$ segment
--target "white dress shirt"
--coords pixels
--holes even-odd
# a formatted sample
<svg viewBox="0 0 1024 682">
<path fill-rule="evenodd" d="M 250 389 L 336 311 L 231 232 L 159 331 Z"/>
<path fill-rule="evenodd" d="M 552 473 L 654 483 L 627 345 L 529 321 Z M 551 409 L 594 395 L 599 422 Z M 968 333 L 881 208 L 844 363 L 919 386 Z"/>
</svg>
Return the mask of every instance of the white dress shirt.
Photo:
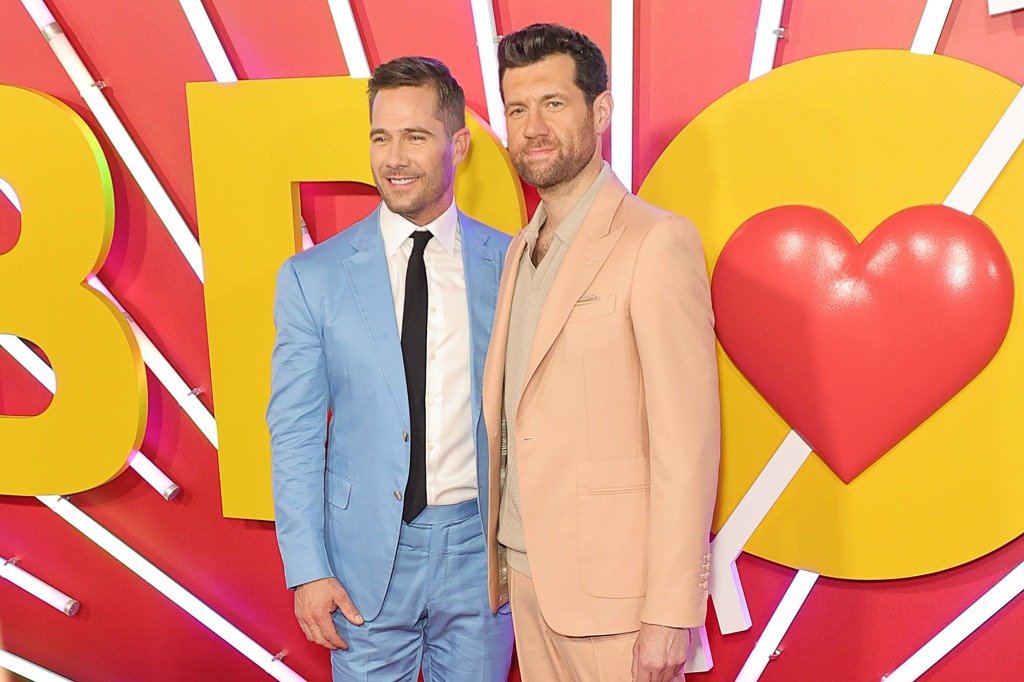
<svg viewBox="0 0 1024 682">
<path fill-rule="evenodd" d="M 477 498 L 476 454 L 472 428 L 469 315 L 462 249 L 461 231 L 454 203 L 433 222 L 421 227 L 392 212 L 382 203 L 380 208 L 379 223 L 385 247 L 398 328 L 401 334 L 403 319 L 406 273 L 412 249 L 411 233 L 416 230 L 429 230 L 434 236 L 426 245 L 424 255 L 428 289 L 427 350 L 425 406 L 426 426 L 426 484 L 428 505 L 450 505 Z"/>
</svg>

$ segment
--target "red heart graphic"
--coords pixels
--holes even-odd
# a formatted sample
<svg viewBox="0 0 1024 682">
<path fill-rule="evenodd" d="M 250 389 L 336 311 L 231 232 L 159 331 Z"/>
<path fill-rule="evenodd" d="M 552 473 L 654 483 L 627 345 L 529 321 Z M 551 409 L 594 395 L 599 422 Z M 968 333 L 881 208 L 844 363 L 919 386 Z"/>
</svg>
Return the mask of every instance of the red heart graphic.
<svg viewBox="0 0 1024 682">
<path fill-rule="evenodd" d="M 1013 285 L 1011 266 L 995 235 L 981 220 L 940 205 L 911 207 L 889 217 L 859 245 L 845 226 L 825 211 L 807 206 L 786 206 L 768 210 L 747 220 L 728 240 L 715 267 L 712 289 L 718 339 L 736 366 L 771 405 L 844 482 L 848 484 L 957 393 L 990 362 L 1005 337 L 1012 313 Z"/>
</svg>

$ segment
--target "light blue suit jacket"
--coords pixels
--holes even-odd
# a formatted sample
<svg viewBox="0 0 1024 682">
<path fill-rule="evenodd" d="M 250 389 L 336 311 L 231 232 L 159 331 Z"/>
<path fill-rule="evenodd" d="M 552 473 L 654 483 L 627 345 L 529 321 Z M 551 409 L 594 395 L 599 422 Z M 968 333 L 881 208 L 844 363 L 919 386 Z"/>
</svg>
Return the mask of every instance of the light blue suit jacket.
<svg viewBox="0 0 1024 682">
<path fill-rule="evenodd" d="M 314 248 L 286 260 L 278 275 L 274 313 L 277 335 L 272 358 L 272 394 L 267 413 L 273 456 L 273 492 L 278 540 L 289 588 L 332 575 L 341 581 L 366 620 L 373 619 L 380 611 L 395 560 L 403 507 L 399 493 L 404 493 L 410 461 L 410 422 L 404 366 L 383 239 L 379 230 L 378 211 Z M 472 421 L 477 454 L 479 506 L 484 515 L 488 509 L 487 438 L 481 411 L 482 372 L 492 326 L 503 261 L 510 237 L 459 213 L 470 326 Z"/>
</svg>

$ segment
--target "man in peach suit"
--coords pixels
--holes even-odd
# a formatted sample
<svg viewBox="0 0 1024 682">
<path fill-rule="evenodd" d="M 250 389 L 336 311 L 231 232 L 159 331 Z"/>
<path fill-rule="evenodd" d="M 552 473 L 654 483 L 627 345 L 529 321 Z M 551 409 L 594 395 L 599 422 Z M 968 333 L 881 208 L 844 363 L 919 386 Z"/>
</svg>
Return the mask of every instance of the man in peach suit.
<svg viewBox="0 0 1024 682">
<path fill-rule="evenodd" d="M 492 495 L 488 511 L 489 587 L 492 611 L 510 598 L 521 673 L 526 682 L 557 680 L 666 682 L 680 680 L 692 632 L 705 621 L 709 564 L 708 541 L 717 481 L 720 435 L 715 340 L 707 274 L 699 233 L 690 221 L 650 205 L 630 194 L 601 159 L 601 140 L 613 110 L 605 61 L 596 44 L 576 31 L 557 25 L 534 25 L 505 37 L 498 50 L 511 160 L 524 180 L 537 188 L 542 200 L 533 219 L 512 242 L 507 256 L 484 376 L 483 401 L 491 455 L 489 472 Z"/>
</svg>

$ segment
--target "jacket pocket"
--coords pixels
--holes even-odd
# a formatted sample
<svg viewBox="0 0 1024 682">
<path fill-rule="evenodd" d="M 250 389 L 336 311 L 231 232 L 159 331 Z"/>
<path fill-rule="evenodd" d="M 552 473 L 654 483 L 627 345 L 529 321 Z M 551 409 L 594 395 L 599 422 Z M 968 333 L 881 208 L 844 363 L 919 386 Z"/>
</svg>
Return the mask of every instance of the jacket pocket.
<svg viewBox="0 0 1024 682">
<path fill-rule="evenodd" d="M 580 322 L 604 316 L 614 312 L 616 299 L 615 293 L 602 296 L 592 295 L 581 297 L 574 306 L 569 315 L 567 322 Z"/>
<path fill-rule="evenodd" d="M 328 470 L 326 473 L 325 484 L 325 489 L 326 501 L 331 505 L 340 509 L 346 509 L 349 503 L 352 487 L 352 483 L 347 479 Z"/>
<path fill-rule="evenodd" d="M 646 590 L 647 548 L 650 486 L 648 458 L 581 462 L 577 464 L 579 545 L 578 550 L 578 570 L 581 589 L 591 596 L 609 598 L 634 598 L 643 596 Z"/>
</svg>

